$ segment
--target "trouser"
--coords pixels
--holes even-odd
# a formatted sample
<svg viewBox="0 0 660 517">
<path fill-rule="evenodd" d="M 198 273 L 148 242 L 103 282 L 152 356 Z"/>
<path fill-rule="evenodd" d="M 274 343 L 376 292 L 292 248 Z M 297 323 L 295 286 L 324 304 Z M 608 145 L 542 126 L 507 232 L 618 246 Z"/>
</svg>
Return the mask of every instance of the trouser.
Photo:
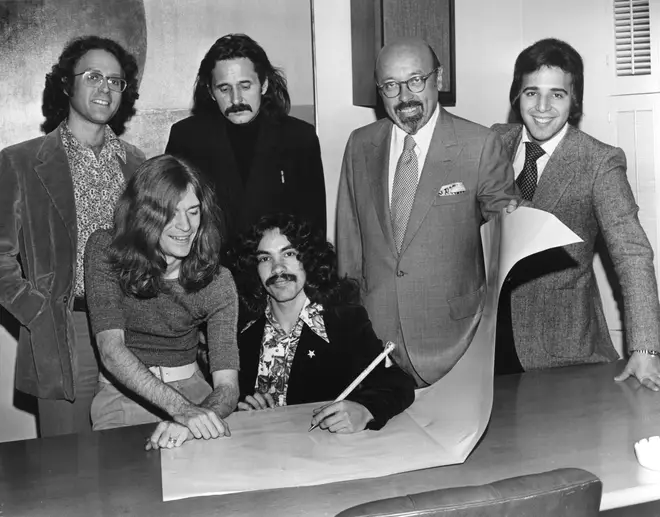
<svg viewBox="0 0 660 517">
<path fill-rule="evenodd" d="M 64 434 L 91 432 L 90 408 L 95 392 L 98 379 L 98 363 L 96 353 L 96 344 L 91 338 L 91 334 L 87 312 L 75 311 L 72 313 L 76 339 L 76 348 L 74 356 L 74 364 L 76 397 L 74 401 L 45 399 L 38 399 L 38 413 L 39 433 L 41 437 L 45 437 Z"/>
<path fill-rule="evenodd" d="M 118 387 L 101 374 L 98 380 L 97 393 L 92 403 L 91 414 L 94 431 L 157 422 L 170 418 L 167 414 L 122 386 Z M 186 379 L 169 382 L 167 384 L 182 394 L 194 404 L 199 404 L 212 392 L 212 388 L 204 378 L 203 374 L 197 368 L 192 376 Z"/>
</svg>

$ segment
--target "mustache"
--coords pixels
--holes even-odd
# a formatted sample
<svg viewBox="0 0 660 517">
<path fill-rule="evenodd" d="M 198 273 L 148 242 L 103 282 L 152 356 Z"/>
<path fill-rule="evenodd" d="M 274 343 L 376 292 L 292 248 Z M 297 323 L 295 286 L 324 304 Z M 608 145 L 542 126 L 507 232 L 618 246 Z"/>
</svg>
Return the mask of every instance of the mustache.
<svg viewBox="0 0 660 517">
<path fill-rule="evenodd" d="M 418 107 L 423 108 L 423 105 L 420 101 L 416 100 L 411 100 L 409 101 L 400 102 L 400 103 L 396 105 L 395 109 L 396 111 L 400 111 L 407 108 Z"/>
<path fill-rule="evenodd" d="M 232 113 L 238 113 L 243 111 L 247 111 L 251 112 L 252 110 L 251 106 L 249 104 L 243 103 L 238 103 L 240 104 L 236 104 L 232 105 L 225 110 L 225 115 L 227 116 Z"/>
<path fill-rule="evenodd" d="M 296 275 L 285 273 L 281 273 L 283 274 L 277 274 L 270 277 L 265 282 L 266 286 L 270 286 L 271 285 L 279 280 L 283 280 L 295 282 L 297 279 Z"/>
</svg>

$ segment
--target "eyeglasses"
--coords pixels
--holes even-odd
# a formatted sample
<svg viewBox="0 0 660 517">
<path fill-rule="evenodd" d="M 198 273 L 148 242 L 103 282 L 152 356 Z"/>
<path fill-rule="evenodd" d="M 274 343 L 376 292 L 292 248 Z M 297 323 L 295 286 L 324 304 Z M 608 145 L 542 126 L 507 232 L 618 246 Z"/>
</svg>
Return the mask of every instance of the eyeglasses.
<svg viewBox="0 0 660 517">
<path fill-rule="evenodd" d="M 116 92 L 122 92 L 127 88 L 127 83 L 123 78 L 112 76 L 105 76 L 99 72 L 88 70 L 78 74 L 74 74 L 74 77 L 82 75 L 83 77 L 83 83 L 87 86 L 92 88 L 99 87 L 105 80 L 109 89 Z"/>
<path fill-rule="evenodd" d="M 399 96 L 401 89 L 401 85 L 406 84 L 407 88 L 413 93 L 420 93 L 425 89 L 426 83 L 430 76 L 440 69 L 436 68 L 427 74 L 422 76 L 414 76 L 405 81 L 388 81 L 382 84 L 377 84 L 378 88 L 383 95 L 388 98 L 393 98 Z"/>
</svg>

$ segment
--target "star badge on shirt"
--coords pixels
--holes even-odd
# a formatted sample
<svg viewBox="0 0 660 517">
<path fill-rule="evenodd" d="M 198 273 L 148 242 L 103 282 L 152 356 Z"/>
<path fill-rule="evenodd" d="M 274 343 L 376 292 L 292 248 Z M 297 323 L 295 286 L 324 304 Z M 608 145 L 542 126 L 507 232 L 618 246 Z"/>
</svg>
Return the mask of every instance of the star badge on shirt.
<svg viewBox="0 0 660 517">
<path fill-rule="evenodd" d="M 313 350 L 309 350 L 308 352 L 308 356 L 310 359 L 315 357 L 315 351 Z"/>
</svg>

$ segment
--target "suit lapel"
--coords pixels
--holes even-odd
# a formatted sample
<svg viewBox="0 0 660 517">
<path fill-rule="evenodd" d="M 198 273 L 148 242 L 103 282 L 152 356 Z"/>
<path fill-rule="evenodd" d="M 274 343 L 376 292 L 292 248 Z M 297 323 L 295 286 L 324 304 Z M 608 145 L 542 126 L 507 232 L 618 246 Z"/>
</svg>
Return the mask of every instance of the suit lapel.
<svg viewBox="0 0 660 517">
<path fill-rule="evenodd" d="M 501 136 L 502 141 L 504 146 L 508 153 L 512 164 L 515 158 L 516 152 L 520 144 L 522 137 L 522 125 L 516 125 L 515 128 L 507 132 Z"/>
<path fill-rule="evenodd" d="M 394 241 L 390 210 L 389 193 L 389 156 L 393 124 L 389 122 L 381 125 L 371 141 L 365 143 L 364 154 L 366 161 L 367 174 L 370 182 L 376 210 L 385 239 L 393 255 L 397 255 L 396 246 Z"/>
<path fill-rule="evenodd" d="M 535 207 L 550 212 L 552 212 L 574 177 L 577 172 L 577 163 L 579 155 L 578 135 L 573 127 L 569 126 L 566 134 L 553 153 L 541 175 L 532 201 Z"/>
<path fill-rule="evenodd" d="M 264 174 L 268 174 L 273 169 L 272 165 L 274 161 L 278 160 L 278 155 L 277 151 L 280 139 L 280 133 L 277 122 L 270 119 L 270 118 L 263 115 L 254 148 L 254 154 L 250 168 L 249 176 L 245 188 L 245 195 L 252 198 L 251 193 L 257 191 L 262 191 L 264 184 L 262 178 Z"/>
<path fill-rule="evenodd" d="M 410 216 L 402 244 L 401 253 L 407 248 L 417 232 L 431 207 L 439 190 L 454 167 L 456 159 L 460 153 L 461 147 L 457 140 L 451 115 L 440 107 L 440 111 L 416 192 Z"/>
<path fill-rule="evenodd" d="M 220 201 L 228 227 L 233 229 L 238 222 L 235 218 L 240 218 L 242 211 L 245 189 L 227 133 L 226 124 L 229 124 L 220 113 L 206 120 L 206 128 L 203 133 L 197 136 L 206 140 L 208 144 L 203 146 L 204 149 L 209 149 L 211 154 L 211 169 L 213 176 L 211 180 L 215 187 L 216 195 Z"/>
<path fill-rule="evenodd" d="M 67 157 L 59 135 L 59 128 L 46 135 L 42 145 L 37 154 L 37 163 L 34 168 L 35 172 L 40 179 L 68 233 L 72 244 L 75 257 L 77 242 L 77 219 L 75 205 L 74 189 Z"/>
</svg>

